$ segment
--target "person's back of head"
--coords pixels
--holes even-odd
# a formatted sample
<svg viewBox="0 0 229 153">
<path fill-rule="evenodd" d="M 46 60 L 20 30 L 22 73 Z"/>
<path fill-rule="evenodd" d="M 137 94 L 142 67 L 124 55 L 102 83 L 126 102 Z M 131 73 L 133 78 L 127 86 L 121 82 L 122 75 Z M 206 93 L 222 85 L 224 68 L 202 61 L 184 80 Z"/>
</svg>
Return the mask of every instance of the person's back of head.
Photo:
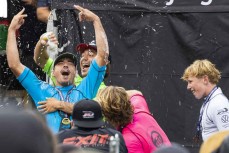
<svg viewBox="0 0 229 153">
<path fill-rule="evenodd" d="M 84 99 L 74 104 L 73 108 L 72 117 L 74 125 L 75 126 L 80 127 L 78 128 L 93 129 L 102 127 L 105 123 L 103 120 L 102 112 L 101 107 L 98 102 L 97 102 L 93 100 L 85 99 Z"/>
<path fill-rule="evenodd" d="M 201 146 L 200 151 L 199 153 L 213 153 L 213 151 L 217 150 L 221 145 L 224 139 L 228 136 L 229 136 L 229 130 L 225 130 L 227 131 L 220 131 L 212 135 L 203 142 Z M 228 142 L 227 140 L 226 142 Z"/>
<path fill-rule="evenodd" d="M 111 86 L 107 86 L 107 87 L 99 91 L 97 95 L 97 99 L 98 101 L 101 105 L 103 113 L 105 117 L 108 121 L 111 124 L 115 127 L 124 126 L 130 122 L 131 122 L 133 115 L 134 112 L 131 103 L 129 102 L 129 98 L 127 93 L 125 89 L 121 87 Z"/>
<path fill-rule="evenodd" d="M 1 137 L 0 144 L 1 151 L 5 153 L 11 153 L 15 152 L 20 153 L 56 153 L 56 140 L 55 140 L 53 135 L 44 122 L 44 120 L 39 116 L 33 112 L 31 111 L 21 111 L 13 109 L 9 109 L 5 110 L 1 110 L 0 115 L 0 126 L 1 124 L 0 137 Z"/>
<path fill-rule="evenodd" d="M 70 144 L 58 144 L 57 147 L 60 153 L 72 153 L 80 151 L 79 150 L 79 148 L 74 145 Z"/>
<path fill-rule="evenodd" d="M 172 143 L 172 145 L 170 146 L 162 146 L 152 153 L 190 153 L 186 148 L 181 146 L 181 145 L 176 143 Z"/>
</svg>

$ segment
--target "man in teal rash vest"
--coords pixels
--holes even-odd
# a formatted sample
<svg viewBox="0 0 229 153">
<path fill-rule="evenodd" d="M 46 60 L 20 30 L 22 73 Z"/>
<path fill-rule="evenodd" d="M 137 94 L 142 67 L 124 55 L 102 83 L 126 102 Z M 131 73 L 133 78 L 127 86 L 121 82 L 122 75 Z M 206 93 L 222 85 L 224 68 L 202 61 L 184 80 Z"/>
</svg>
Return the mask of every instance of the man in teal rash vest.
<svg viewBox="0 0 229 153">
<path fill-rule="evenodd" d="M 97 48 L 97 54 L 91 64 L 94 65 L 89 68 L 88 74 L 82 82 L 76 87 L 74 84 L 74 78 L 76 74 L 76 58 L 73 54 L 69 53 L 65 53 L 58 56 L 54 63 L 54 67 L 52 73 L 56 80 L 56 86 L 52 86 L 49 84 L 38 79 L 34 73 L 20 62 L 15 32 L 23 25 L 24 19 L 27 15 L 23 13 L 24 9 L 14 16 L 9 28 L 8 30 L 7 49 L 6 47 L 7 58 L 8 64 L 11 70 L 17 78 L 33 99 L 35 104 L 40 111 L 46 113 L 47 124 L 55 134 L 62 129 L 70 128 L 70 122 L 73 104 L 78 101 L 85 98 L 92 99 L 96 94 L 100 84 L 104 78 L 106 67 L 107 60 L 109 53 L 107 38 L 99 17 L 92 12 L 79 6 L 74 6 L 79 12 L 79 17 L 80 21 L 84 20 L 93 22 L 95 32 Z M 46 53 L 47 44 L 47 40 L 39 40 L 37 44 L 36 48 L 43 48 L 43 52 Z M 44 101 L 48 98 L 49 99 L 55 99 L 60 100 L 55 102 L 49 101 Z"/>
</svg>

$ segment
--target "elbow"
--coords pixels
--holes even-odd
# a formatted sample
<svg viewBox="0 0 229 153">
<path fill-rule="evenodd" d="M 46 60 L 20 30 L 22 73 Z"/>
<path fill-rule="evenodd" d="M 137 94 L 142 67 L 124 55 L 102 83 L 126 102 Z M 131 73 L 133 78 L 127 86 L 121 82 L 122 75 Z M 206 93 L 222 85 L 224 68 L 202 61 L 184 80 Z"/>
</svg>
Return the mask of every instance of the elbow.
<svg viewBox="0 0 229 153">
<path fill-rule="evenodd" d="M 8 67 L 12 70 L 16 69 L 19 65 L 17 63 L 13 62 L 8 62 Z"/>
</svg>

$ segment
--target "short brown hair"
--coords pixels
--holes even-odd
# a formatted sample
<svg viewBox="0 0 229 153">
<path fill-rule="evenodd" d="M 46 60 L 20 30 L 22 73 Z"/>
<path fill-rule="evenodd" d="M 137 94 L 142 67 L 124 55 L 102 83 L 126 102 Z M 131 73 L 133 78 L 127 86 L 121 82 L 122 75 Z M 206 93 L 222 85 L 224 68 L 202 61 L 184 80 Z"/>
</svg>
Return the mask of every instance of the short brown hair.
<svg viewBox="0 0 229 153">
<path fill-rule="evenodd" d="M 183 75 L 181 79 L 184 79 L 182 80 L 187 81 L 190 76 L 193 77 L 201 78 L 202 77 L 205 75 L 207 75 L 209 79 L 209 80 L 212 84 L 216 84 L 220 81 L 219 80 L 221 77 L 220 71 L 216 68 L 214 64 L 212 64 L 209 60 L 205 59 L 203 60 L 197 60 L 193 62 L 190 66 L 186 68 Z"/>
<path fill-rule="evenodd" d="M 129 98 L 126 91 L 123 87 L 112 86 L 108 86 L 105 88 L 100 90 L 97 96 L 97 101 L 100 102 L 102 109 L 102 111 L 107 121 L 115 127 L 124 126 L 130 122 L 132 121 L 134 110 L 129 100 Z"/>
</svg>

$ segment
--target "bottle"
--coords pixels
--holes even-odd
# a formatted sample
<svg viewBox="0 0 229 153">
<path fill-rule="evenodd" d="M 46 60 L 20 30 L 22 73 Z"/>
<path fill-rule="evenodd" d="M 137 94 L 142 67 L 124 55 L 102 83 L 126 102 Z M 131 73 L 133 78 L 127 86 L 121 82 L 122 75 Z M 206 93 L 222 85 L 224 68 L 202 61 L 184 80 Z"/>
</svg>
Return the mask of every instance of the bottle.
<svg viewBox="0 0 229 153">
<path fill-rule="evenodd" d="M 120 140 L 118 134 L 115 134 L 115 136 L 111 136 L 110 138 L 109 147 L 109 153 L 119 153 L 119 146 Z"/>
<path fill-rule="evenodd" d="M 56 44 L 50 40 L 50 35 L 53 33 L 51 32 L 47 32 L 43 35 L 43 39 L 47 41 L 48 40 L 47 44 L 48 42 L 48 50 L 52 52 L 56 52 L 58 48 L 57 44 Z"/>
</svg>

